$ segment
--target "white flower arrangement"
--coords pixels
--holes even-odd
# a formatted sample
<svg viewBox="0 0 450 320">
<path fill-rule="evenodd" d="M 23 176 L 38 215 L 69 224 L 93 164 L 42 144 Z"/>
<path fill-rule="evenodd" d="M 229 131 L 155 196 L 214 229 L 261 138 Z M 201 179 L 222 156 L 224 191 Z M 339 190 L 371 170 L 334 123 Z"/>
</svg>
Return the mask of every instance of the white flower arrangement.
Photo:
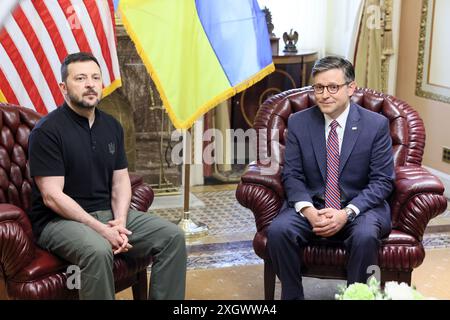
<svg viewBox="0 0 450 320">
<path fill-rule="evenodd" d="M 381 289 L 380 284 L 375 277 L 371 277 L 368 282 L 368 284 L 358 283 L 354 283 L 347 287 L 343 287 L 339 288 L 339 292 L 334 296 L 338 300 L 423 300 L 424 296 L 419 293 L 415 288 L 412 288 L 405 283 L 400 283 L 392 281 L 387 283 L 386 281 L 384 291 Z"/>
</svg>

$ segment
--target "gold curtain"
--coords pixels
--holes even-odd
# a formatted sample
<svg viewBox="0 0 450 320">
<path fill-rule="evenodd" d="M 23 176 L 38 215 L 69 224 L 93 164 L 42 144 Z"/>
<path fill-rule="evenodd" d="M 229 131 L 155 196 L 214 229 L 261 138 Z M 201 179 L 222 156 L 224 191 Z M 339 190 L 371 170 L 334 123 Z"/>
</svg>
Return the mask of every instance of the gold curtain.
<svg viewBox="0 0 450 320">
<path fill-rule="evenodd" d="M 358 86 L 370 88 L 379 91 L 386 92 L 388 84 L 389 65 L 389 61 L 388 57 L 393 54 L 392 39 L 392 24 L 391 20 L 392 6 L 392 0 L 364 0 L 363 12 L 360 26 L 355 55 L 355 63 L 356 81 Z"/>
<path fill-rule="evenodd" d="M 216 163 L 220 163 L 213 168 L 216 173 L 227 172 L 231 171 L 231 138 L 228 134 L 230 129 L 230 105 L 230 100 L 226 100 L 218 105 L 214 110 L 214 122 L 215 128 L 221 132 L 223 139 L 223 146 L 216 145 Z"/>
</svg>

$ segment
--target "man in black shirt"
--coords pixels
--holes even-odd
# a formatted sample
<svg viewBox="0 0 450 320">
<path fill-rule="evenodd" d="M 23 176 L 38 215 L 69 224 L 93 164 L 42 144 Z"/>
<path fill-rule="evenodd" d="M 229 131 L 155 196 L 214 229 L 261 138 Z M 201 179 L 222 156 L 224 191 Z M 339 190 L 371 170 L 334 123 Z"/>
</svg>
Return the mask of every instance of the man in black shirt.
<svg viewBox="0 0 450 320">
<path fill-rule="evenodd" d="M 129 209 L 131 198 L 131 189 L 124 146 L 123 128 L 114 118 L 96 108 L 102 96 L 102 77 L 98 61 L 89 53 L 77 53 L 67 56 L 61 67 L 62 82 L 60 86 L 66 103 L 39 121 L 29 136 L 29 162 L 31 175 L 34 179 L 32 206 L 30 217 L 35 235 L 39 245 L 80 268 L 80 299 L 114 299 L 115 295 L 113 271 L 113 258 L 116 253 L 132 257 L 154 255 L 154 261 L 152 265 L 150 299 L 185 299 L 186 249 L 183 231 L 173 224 L 154 215 Z"/>
</svg>

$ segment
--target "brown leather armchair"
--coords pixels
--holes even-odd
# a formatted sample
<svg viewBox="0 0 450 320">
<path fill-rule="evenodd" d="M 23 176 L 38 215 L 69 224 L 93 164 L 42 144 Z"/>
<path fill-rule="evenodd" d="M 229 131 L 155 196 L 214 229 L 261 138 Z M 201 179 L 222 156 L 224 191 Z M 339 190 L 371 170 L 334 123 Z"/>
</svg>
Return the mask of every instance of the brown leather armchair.
<svg viewBox="0 0 450 320">
<path fill-rule="evenodd" d="M 383 240 L 379 253 L 379 266 L 381 270 L 381 281 L 398 281 L 410 283 L 412 270 L 423 262 L 426 253 L 421 242 L 428 221 L 445 211 L 447 204 L 442 183 L 437 178 L 421 167 L 422 158 L 425 142 L 425 131 L 423 122 L 416 111 L 406 103 L 394 97 L 366 89 L 358 88 L 351 99 L 365 108 L 382 114 L 389 119 L 393 148 L 396 178 L 394 190 L 389 200 L 391 209 L 393 231 Z M 236 197 L 240 204 L 252 210 L 254 215 L 257 229 L 253 242 L 255 253 L 264 260 L 264 277 L 265 299 L 274 299 L 275 275 L 266 248 L 267 239 L 266 234 L 268 226 L 278 213 L 285 197 L 280 175 L 284 161 L 284 152 L 288 117 L 293 113 L 315 105 L 313 90 L 309 86 L 280 93 L 266 100 L 259 109 L 252 127 L 257 130 L 258 144 L 257 162 L 251 163 L 242 177 L 236 191 Z M 302 275 L 312 277 L 323 278 L 346 279 L 346 251 L 342 243 L 321 239 L 299 250 L 302 261 Z M 268 165 L 262 155 L 270 155 L 279 165 L 274 173 L 268 175 L 263 172 Z M 273 140 L 279 132 L 279 143 Z"/>
<path fill-rule="evenodd" d="M 68 290 L 66 283 L 68 275 L 67 270 L 69 264 L 49 252 L 38 247 L 33 236 L 30 222 L 26 212 L 30 207 L 32 178 L 30 177 L 27 158 L 28 137 L 32 128 L 41 117 L 38 113 L 26 108 L 5 104 L 0 104 L 0 254 L 0 299 L 78 299 L 78 290 Z M 147 299 L 147 266 L 152 262 L 152 257 L 137 259 L 125 259 L 119 255 L 114 258 L 114 273 L 116 293 L 132 286 L 133 298 L 142 300 Z M 144 183 L 141 177 L 130 175 L 132 187 L 132 199 L 131 208 L 145 212 L 150 207 L 154 195 L 152 189 Z"/>
</svg>

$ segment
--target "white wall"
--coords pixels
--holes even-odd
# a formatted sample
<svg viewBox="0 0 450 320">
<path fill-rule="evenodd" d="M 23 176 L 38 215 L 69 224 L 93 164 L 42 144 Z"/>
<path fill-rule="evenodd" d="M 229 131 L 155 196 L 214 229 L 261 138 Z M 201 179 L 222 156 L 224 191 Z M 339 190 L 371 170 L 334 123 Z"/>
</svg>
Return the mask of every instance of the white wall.
<svg viewBox="0 0 450 320">
<path fill-rule="evenodd" d="M 275 27 L 274 32 L 276 36 L 282 38 L 282 33 L 287 32 L 292 28 L 299 33 L 299 41 L 297 44 L 297 49 L 313 49 L 319 51 L 319 57 L 323 57 L 326 54 L 332 54 L 346 57 L 353 61 L 353 51 L 357 28 L 360 21 L 355 19 L 360 11 L 362 6 L 362 0 L 257 0 L 262 10 L 266 5 L 272 13 L 272 22 Z M 282 39 L 280 39 L 280 46 L 284 45 Z"/>
<path fill-rule="evenodd" d="M 450 1 L 446 0 L 436 0 L 433 15 L 433 23 L 432 27 L 433 31 L 430 36 L 432 45 L 432 49 L 430 53 L 429 65 L 429 83 L 434 85 L 441 86 L 445 88 L 450 88 L 450 65 L 447 60 L 450 56 L 449 25 L 448 20 L 447 20 L 450 13 Z"/>
<path fill-rule="evenodd" d="M 327 0 L 327 20 L 325 33 L 326 35 L 326 43 L 325 50 L 327 55 L 336 55 L 345 57 L 353 63 L 354 48 L 355 48 L 357 33 L 360 22 L 363 0 L 342 0 L 338 1 L 334 0 Z"/>
<path fill-rule="evenodd" d="M 326 15 L 326 6 L 327 0 L 257 0 L 262 10 L 266 5 L 272 14 L 272 22 L 275 27 L 273 31 L 276 36 L 280 38 L 280 48 L 284 47 L 282 36 L 284 32 L 289 32 L 291 28 L 299 33 L 299 41 L 297 44 L 297 49 L 311 49 L 318 50 L 321 57 L 325 52 L 325 32 L 327 16 Z"/>
</svg>

